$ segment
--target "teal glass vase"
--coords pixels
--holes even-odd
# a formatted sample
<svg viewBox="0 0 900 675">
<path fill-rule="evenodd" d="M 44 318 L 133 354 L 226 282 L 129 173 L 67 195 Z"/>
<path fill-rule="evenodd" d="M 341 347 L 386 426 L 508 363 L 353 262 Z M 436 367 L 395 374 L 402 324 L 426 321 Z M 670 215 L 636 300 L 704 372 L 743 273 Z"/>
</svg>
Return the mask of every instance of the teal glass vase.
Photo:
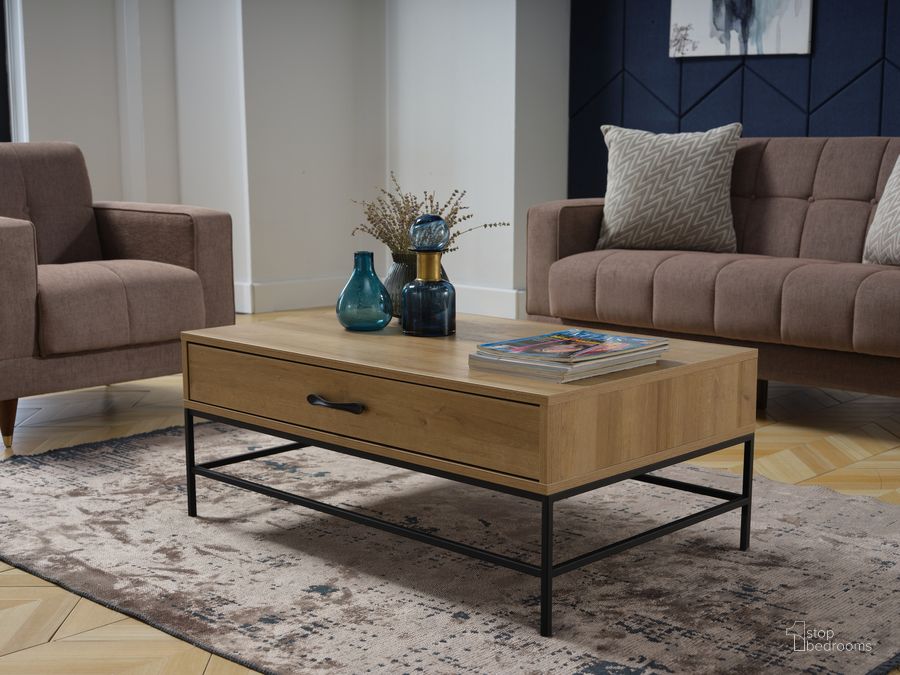
<svg viewBox="0 0 900 675">
<path fill-rule="evenodd" d="M 374 270 L 372 251 L 359 251 L 354 254 L 354 270 L 340 294 L 336 304 L 336 313 L 339 321 L 347 330 L 362 331 L 374 331 L 383 329 L 390 323 L 392 316 L 392 303 L 390 295 Z"/>
</svg>

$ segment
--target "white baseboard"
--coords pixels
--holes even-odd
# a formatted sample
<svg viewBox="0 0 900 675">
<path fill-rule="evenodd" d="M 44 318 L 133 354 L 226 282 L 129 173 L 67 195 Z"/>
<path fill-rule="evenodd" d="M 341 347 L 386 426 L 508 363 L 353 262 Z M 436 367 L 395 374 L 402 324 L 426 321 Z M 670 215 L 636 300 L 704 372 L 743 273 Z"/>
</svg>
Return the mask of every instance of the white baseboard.
<svg viewBox="0 0 900 675">
<path fill-rule="evenodd" d="M 348 279 L 344 276 L 327 278 L 305 279 L 271 282 L 235 283 L 236 309 L 237 313 L 260 313 L 334 305 L 341 289 Z"/>
<path fill-rule="evenodd" d="M 235 312 L 242 314 L 248 314 L 253 313 L 253 301 L 252 284 L 248 282 L 234 282 L 235 308 Z"/>
<path fill-rule="evenodd" d="M 260 313 L 334 305 L 341 289 L 346 282 L 346 276 L 326 278 L 293 280 L 274 282 L 235 283 L 235 306 L 238 313 Z M 457 312 L 509 318 L 525 317 L 525 290 L 495 288 L 454 284 L 457 294 Z"/>
<path fill-rule="evenodd" d="M 466 285 L 453 283 L 457 294 L 457 312 L 462 313 L 468 313 L 507 318 L 519 318 L 525 316 L 525 291 L 518 289 L 507 289 Z"/>
</svg>

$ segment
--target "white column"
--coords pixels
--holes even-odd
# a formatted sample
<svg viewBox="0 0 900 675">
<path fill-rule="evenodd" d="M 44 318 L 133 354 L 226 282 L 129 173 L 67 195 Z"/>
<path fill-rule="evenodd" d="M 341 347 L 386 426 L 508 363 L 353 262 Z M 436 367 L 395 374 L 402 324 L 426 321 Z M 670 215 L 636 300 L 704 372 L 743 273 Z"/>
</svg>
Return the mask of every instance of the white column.
<svg viewBox="0 0 900 675">
<path fill-rule="evenodd" d="M 6 21 L 7 56 L 11 121 L 11 134 L 13 142 L 27 142 L 29 138 L 28 111 L 24 41 L 24 33 L 22 0 L 4 0 Z"/>
<path fill-rule="evenodd" d="M 540 202 L 563 199 L 567 196 L 570 3 L 566 0 L 518 0 L 516 23 L 516 119 L 515 162 L 515 243 L 514 286 L 518 289 L 525 289 L 526 233 L 526 214 L 529 207 Z M 519 309 L 519 316 L 524 316 L 524 304 Z M 524 303 L 524 294 L 519 294 L 519 300 Z"/>
<path fill-rule="evenodd" d="M 251 248 L 244 85 L 244 65 L 241 0 L 175 0 L 175 39 L 180 180 L 181 199 L 185 202 L 229 211 L 233 221 L 234 272 L 237 312 L 253 312 L 251 260 Z"/>
<path fill-rule="evenodd" d="M 147 201 L 147 183 L 145 135 L 141 48 L 141 32 L 139 12 L 139 0 L 116 0 L 115 8 L 116 18 L 117 71 L 118 81 L 121 166 L 123 199 L 130 201 Z"/>
<path fill-rule="evenodd" d="M 243 3 L 243 41 L 254 308 L 257 312 L 333 304 L 352 269 L 354 249 L 380 250 L 382 246 L 369 239 L 351 236 L 351 230 L 361 221 L 361 208 L 352 201 L 372 198 L 383 181 L 385 161 L 385 9 L 382 0 L 254 0 Z"/>
<path fill-rule="evenodd" d="M 27 82 L 27 134 L 30 141 L 68 140 L 79 145 L 85 157 L 96 200 L 120 199 L 122 195 L 122 174 L 120 146 L 115 4 L 110 0 L 83 0 L 76 2 L 65 0 L 23 0 L 21 8 L 22 34 Z M 22 74 L 18 64 L 12 72 L 14 79 Z M 16 138 L 21 138 L 23 130 L 20 125 Z"/>
<path fill-rule="evenodd" d="M 568 37 L 569 3 L 563 0 L 456 0 L 390 0 L 388 8 L 388 168 L 395 170 L 405 190 L 431 190 L 445 195 L 455 188 L 466 189 L 474 223 L 508 221 L 513 227 L 473 232 L 459 239 L 460 251 L 445 256 L 445 267 L 458 292 L 458 311 L 513 317 L 524 313 L 525 211 L 529 205 L 548 199 L 565 197 L 568 116 Z"/>
</svg>

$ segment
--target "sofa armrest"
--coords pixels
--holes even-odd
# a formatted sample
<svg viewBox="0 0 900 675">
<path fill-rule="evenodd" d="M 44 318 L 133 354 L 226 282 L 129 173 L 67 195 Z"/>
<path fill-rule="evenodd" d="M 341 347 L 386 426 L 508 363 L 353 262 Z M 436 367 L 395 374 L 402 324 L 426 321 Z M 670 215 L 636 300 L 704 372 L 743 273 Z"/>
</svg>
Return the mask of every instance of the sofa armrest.
<svg viewBox="0 0 900 675">
<path fill-rule="evenodd" d="M 593 250 L 596 246 L 600 233 L 604 200 L 600 198 L 590 199 L 564 200 L 543 203 L 530 207 L 527 216 L 526 296 L 527 314 L 550 316 L 549 287 L 549 267 L 559 259 L 579 253 Z"/>
<path fill-rule="evenodd" d="M 234 294 L 232 252 L 232 228 L 230 215 L 225 212 L 191 206 L 122 202 L 97 202 L 94 208 L 104 259 L 139 259 L 168 263 L 195 270 L 200 277 L 204 293 L 207 326 L 234 324 Z"/>
<path fill-rule="evenodd" d="M 33 356 L 35 349 L 37 288 L 37 260 L 35 231 L 32 222 L 16 219 L 0 217 L 0 301 L 0 360 Z"/>
</svg>

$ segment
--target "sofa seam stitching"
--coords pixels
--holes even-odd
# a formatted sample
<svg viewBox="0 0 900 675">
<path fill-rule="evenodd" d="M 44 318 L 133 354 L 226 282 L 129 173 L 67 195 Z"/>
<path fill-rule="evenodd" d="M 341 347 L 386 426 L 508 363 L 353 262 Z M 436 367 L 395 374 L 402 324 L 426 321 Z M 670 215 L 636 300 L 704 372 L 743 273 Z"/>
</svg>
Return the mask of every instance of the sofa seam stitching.
<svg viewBox="0 0 900 675">
<path fill-rule="evenodd" d="M 599 262 L 594 273 L 594 311 L 598 321 L 607 323 L 607 319 L 601 319 L 597 303 L 599 295 L 598 294 L 598 280 L 600 268 L 602 263 L 620 254 L 629 251 L 626 249 L 594 249 L 597 250 L 609 251 L 612 253 Z M 652 322 L 652 311 L 651 313 L 651 324 Z"/>
<path fill-rule="evenodd" d="M 787 273 L 783 278 L 781 284 L 781 292 L 779 295 L 779 306 L 778 310 L 779 322 L 779 335 L 781 344 L 788 344 L 785 342 L 784 327 L 785 323 L 783 318 L 784 298 L 786 283 L 789 277 L 799 270 L 811 265 L 820 264 L 813 262 L 804 262 L 799 265 Z"/>
<path fill-rule="evenodd" d="M 656 329 L 656 324 L 654 316 L 655 312 L 655 300 L 656 278 L 659 270 L 665 263 L 692 253 L 688 251 L 678 251 L 673 255 L 666 258 L 658 263 L 651 277 L 650 310 L 650 324 L 652 328 Z"/>
<path fill-rule="evenodd" d="M 807 203 L 797 248 L 796 257 L 801 258 L 802 245 L 806 230 L 810 207 L 809 199 L 813 198 L 814 193 L 821 162 L 821 158 L 827 145 L 828 145 L 830 138 L 826 138 L 822 146 L 816 159 L 815 170 L 810 193 L 807 198 Z"/>
<path fill-rule="evenodd" d="M 132 342 L 132 311 L 130 298 L 124 278 L 113 269 L 100 263 L 109 262 L 109 261 L 102 260 L 100 261 L 90 261 L 94 264 L 98 264 L 112 273 L 120 280 L 126 300 L 126 309 L 128 316 L 128 324 L 127 328 L 128 334 L 128 345 L 132 347 L 135 343 Z"/>
<path fill-rule="evenodd" d="M 716 273 L 713 283 L 713 309 L 712 316 L 713 325 L 712 327 L 715 335 L 718 331 L 716 317 L 716 307 L 718 280 L 722 272 L 728 267 L 735 263 L 745 260 L 743 257 L 726 262 Z M 740 255 L 746 255 L 745 253 Z"/>
<path fill-rule="evenodd" d="M 758 181 L 764 156 L 771 141 L 771 137 L 765 139 L 765 141 L 754 176 L 753 185 L 751 189 L 751 201 L 755 200 L 757 193 Z M 740 247 L 741 249 L 745 248 L 747 232 L 747 223 L 749 219 L 749 206 L 748 211 L 742 230 L 742 239 Z M 732 225 L 734 228 L 734 215 L 732 212 Z M 736 248 L 737 246 L 737 236 L 736 238 Z"/>
<path fill-rule="evenodd" d="M 863 239 L 863 244 L 859 262 L 864 264 L 866 251 L 866 241 L 879 205 L 881 200 L 877 199 L 878 179 L 881 173 L 881 169 L 884 164 L 887 150 L 890 145 L 890 138 L 888 138 L 883 149 L 881 160 L 879 167 L 878 176 L 876 176 L 875 189 L 872 199 L 875 203 L 870 205 L 871 212 L 866 224 Z M 889 180 L 892 171 L 887 174 Z M 884 197 L 884 192 L 881 196 Z"/>
<path fill-rule="evenodd" d="M 863 353 L 861 352 L 857 352 L 856 345 L 856 325 L 855 321 L 857 312 L 857 305 L 860 291 L 863 285 L 868 279 L 881 273 L 891 271 L 889 270 L 873 270 L 859 281 L 857 288 L 854 294 L 851 318 L 851 346 L 854 353 Z"/>
</svg>

